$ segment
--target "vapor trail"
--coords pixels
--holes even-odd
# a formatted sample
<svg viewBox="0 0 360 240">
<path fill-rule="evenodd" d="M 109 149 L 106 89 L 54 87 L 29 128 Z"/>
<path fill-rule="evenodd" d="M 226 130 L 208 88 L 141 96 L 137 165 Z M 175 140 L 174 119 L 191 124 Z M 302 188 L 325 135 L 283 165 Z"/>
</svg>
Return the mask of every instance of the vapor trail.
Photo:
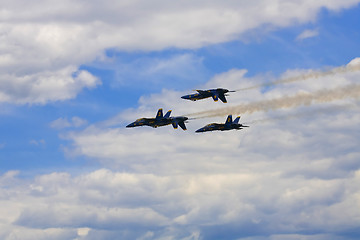
<svg viewBox="0 0 360 240">
<path fill-rule="evenodd" d="M 304 105 L 311 105 L 315 103 L 324 103 L 347 98 L 351 98 L 356 99 L 360 98 L 360 84 L 352 84 L 344 87 L 335 89 L 327 90 L 321 90 L 316 92 L 310 93 L 300 93 L 293 96 L 287 96 L 280 98 L 261 101 L 229 107 L 198 112 L 196 113 L 189 114 L 186 116 L 195 116 L 198 118 L 202 118 L 220 116 L 224 116 L 229 114 L 233 114 L 237 115 L 246 113 L 250 114 L 254 112 L 265 111 L 280 109 L 292 108 Z"/>
<path fill-rule="evenodd" d="M 282 79 L 277 80 L 273 82 L 254 85 L 254 86 L 238 89 L 235 91 L 241 91 L 255 89 L 262 87 L 278 85 L 279 84 L 288 83 L 306 80 L 314 78 L 318 78 L 323 77 L 344 73 L 358 71 L 360 70 L 360 64 L 348 64 L 348 65 L 337 67 L 327 71 L 312 71 L 306 74 L 301 75 L 299 76 Z"/>
<path fill-rule="evenodd" d="M 318 108 L 297 113 L 284 115 L 268 117 L 269 118 L 256 119 L 249 121 L 243 123 L 243 124 L 248 125 L 266 122 L 271 121 L 283 120 L 294 119 L 312 116 L 316 115 L 323 114 L 335 113 L 341 111 L 348 110 L 352 109 L 352 110 L 356 109 L 353 104 L 347 104 L 345 105 L 339 105 L 326 107 Z"/>
</svg>

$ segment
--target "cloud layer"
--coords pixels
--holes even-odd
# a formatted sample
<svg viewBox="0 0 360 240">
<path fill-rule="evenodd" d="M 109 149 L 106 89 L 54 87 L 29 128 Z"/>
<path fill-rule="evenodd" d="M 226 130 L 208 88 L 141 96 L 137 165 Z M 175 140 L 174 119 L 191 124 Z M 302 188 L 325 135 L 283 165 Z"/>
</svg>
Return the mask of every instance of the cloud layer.
<svg viewBox="0 0 360 240">
<path fill-rule="evenodd" d="M 172 105 L 174 115 L 211 108 L 216 105 L 220 108 L 242 102 L 252 102 L 305 92 L 314 93 L 331 84 L 334 89 L 356 83 L 360 77 L 358 71 L 286 83 L 264 92 L 262 88 L 230 94 L 229 103 L 225 104 L 207 99 L 195 103 L 180 99 L 182 92 L 167 91 L 142 98 L 139 109 L 124 111 L 112 119 L 66 134 L 73 146 L 68 146 L 68 153 L 92 158 L 101 164 L 104 168 L 75 175 L 59 172 L 39 176 L 26 181 L 17 176 L 18 172 L 7 172 L 0 177 L 2 210 L 0 219 L 1 229 L 0 236 L 4 239 L 24 238 L 29 239 L 248 239 L 351 239 L 358 236 L 359 222 L 360 162 L 358 123 L 360 119 L 358 99 L 338 99 L 329 103 L 318 103 L 313 105 L 242 115 L 242 121 L 254 121 L 249 128 L 239 131 L 194 134 L 194 130 L 210 121 L 223 122 L 226 118 L 200 119 L 188 123 L 188 131 L 175 130 L 170 126 L 153 129 L 149 127 L 130 129 L 123 128 L 128 123 L 138 117 L 153 116 L 160 105 L 167 109 Z M 239 88 L 263 81 L 262 77 L 256 76 L 250 79 L 245 77 L 246 71 L 234 69 L 215 77 L 203 87 L 223 82 L 224 87 L 231 86 Z M 293 77 L 309 72 L 306 70 L 289 70 L 283 77 Z"/>
<path fill-rule="evenodd" d="M 299 175 L 283 176 L 273 168 L 267 171 L 245 172 L 250 169 L 246 166 L 241 170 L 223 174 L 199 174 L 164 176 L 149 174 L 123 173 L 102 169 L 75 177 L 65 173 L 55 173 L 41 176 L 28 183 L 19 181 L 9 189 L 10 172 L 2 176 L 1 183 L 3 187 L 1 191 L 2 195 L 12 195 L 12 201 L 2 201 L 3 205 L 0 236 L 4 239 L 44 239 L 48 238 L 55 239 L 112 239 L 237 239 L 248 237 L 247 239 L 258 239 L 262 236 L 280 240 L 282 235 L 292 234 L 316 236 L 326 235 L 331 236 L 356 232 L 358 228 L 357 219 L 360 213 L 356 207 L 359 203 L 359 194 L 360 173 L 357 171 L 339 178 L 330 179 L 308 178 Z M 79 234 L 82 229 L 87 229 L 86 233 Z"/>
</svg>

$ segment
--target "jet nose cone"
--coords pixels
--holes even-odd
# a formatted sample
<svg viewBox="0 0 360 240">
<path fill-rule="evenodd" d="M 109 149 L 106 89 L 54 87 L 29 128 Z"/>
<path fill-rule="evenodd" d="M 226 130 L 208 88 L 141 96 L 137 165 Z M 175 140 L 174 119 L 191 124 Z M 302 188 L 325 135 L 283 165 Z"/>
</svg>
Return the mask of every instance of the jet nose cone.
<svg viewBox="0 0 360 240">
<path fill-rule="evenodd" d="M 128 128 L 135 127 L 135 123 L 131 123 L 127 125 L 126 128 Z"/>
<path fill-rule="evenodd" d="M 200 133 L 198 132 L 203 132 L 203 129 L 202 128 L 197 130 L 194 132 Z"/>
<path fill-rule="evenodd" d="M 181 97 L 182 99 L 191 100 L 192 100 L 192 95 L 185 95 Z"/>
</svg>

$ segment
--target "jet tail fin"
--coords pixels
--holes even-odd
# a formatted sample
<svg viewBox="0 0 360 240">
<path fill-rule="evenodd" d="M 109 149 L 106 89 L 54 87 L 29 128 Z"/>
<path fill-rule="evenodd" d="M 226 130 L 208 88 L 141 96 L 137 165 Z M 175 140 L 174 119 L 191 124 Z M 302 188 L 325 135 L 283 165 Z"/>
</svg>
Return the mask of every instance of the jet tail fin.
<svg viewBox="0 0 360 240">
<path fill-rule="evenodd" d="M 232 122 L 238 124 L 240 119 L 240 116 L 239 116 Z"/>
<path fill-rule="evenodd" d="M 164 116 L 164 118 L 169 118 L 172 111 L 173 110 L 169 110 Z"/>
<path fill-rule="evenodd" d="M 232 122 L 232 115 L 228 115 L 228 116 L 226 120 L 225 124 L 231 124 Z"/>
<path fill-rule="evenodd" d="M 163 118 L 163 110 L 164 109 L 160 108 L 157 113 L 156 118 L 156 119 Z"/>
</svg>

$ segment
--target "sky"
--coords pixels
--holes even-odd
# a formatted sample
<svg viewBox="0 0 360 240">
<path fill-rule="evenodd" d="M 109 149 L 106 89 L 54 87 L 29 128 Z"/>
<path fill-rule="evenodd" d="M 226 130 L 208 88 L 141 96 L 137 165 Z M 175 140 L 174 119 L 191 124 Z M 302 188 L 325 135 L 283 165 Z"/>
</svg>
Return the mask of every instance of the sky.
<svg viewBox="0 0 360 240">
<path fill-rule="evenodd" d="M 126 239 L 197 240 L 218 239 L 251 240 L 321 240 L 330 239 L 339 240 L 358 239 L 360 235 L 360 133 L 357 128 L 360 121 L 360 28 L 360 0 L 335 1 L 283 0 L 226 1 L 200 0 L 170 2 L 162 0 L 106 1 L 0 0 L 0 238 L 8 240 L 19 239 Z M 124 126 L 142 117 L 154 117 L 159 108 L 172 111 L 172 116 L 188 116 L 193 118 L 186 123 L 188 130 L 174 129 L 170 126 L 128 128 Z M 195 89 L 219 88 L 238 89 L 227 97 L 228 103 L 206 99 L 194 102 L 181 99 L 183 95 L 193 93 Z M 240 121 L 251 127 L 238 131 L 194 133 L 209 122 L 223 123 L 229 113 L 241 117 Z"/>
</svg>

